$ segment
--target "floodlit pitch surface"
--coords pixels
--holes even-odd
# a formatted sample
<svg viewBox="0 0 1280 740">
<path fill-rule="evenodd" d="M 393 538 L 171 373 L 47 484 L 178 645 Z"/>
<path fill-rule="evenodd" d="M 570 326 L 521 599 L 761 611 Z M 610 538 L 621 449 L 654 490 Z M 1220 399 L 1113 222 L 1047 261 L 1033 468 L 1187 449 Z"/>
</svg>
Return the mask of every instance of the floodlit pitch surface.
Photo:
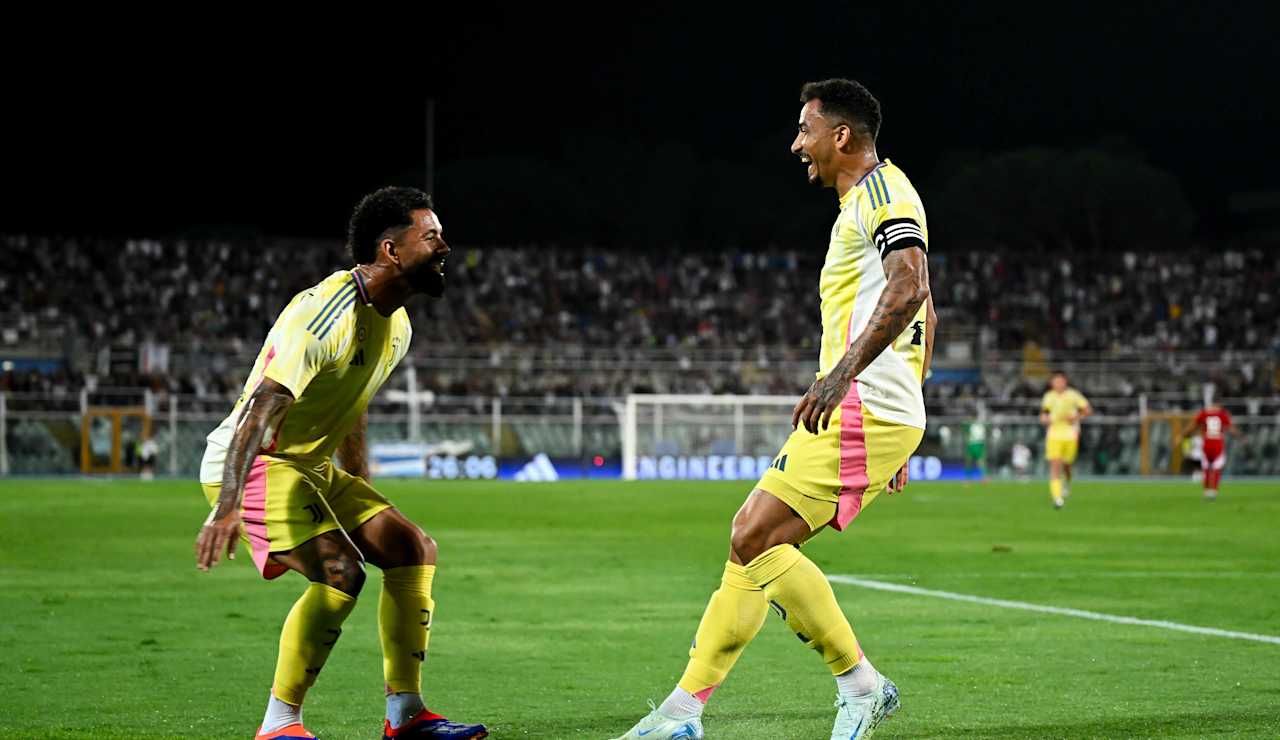
<svg viewBox="0 0 1280 740">
<path fill-rule="evenodd" d="M 881 737 L 1280 737 L 1280 483 L 1226 481 L 1221 499 L 1206 504 L 1192 483 L 1078 482 L 1065 510 L 1053 511 L 1043 483 L 913 484 L 906 493 L 880 499 L 844 534 L 826 532 L 804 549 L 827 573 L 861 581 L 833 586 L 870 658 L 902 688 L 903 709 L 879 731 Z M 684 666 L 688 645 L 726 555 L 729 520 L 749 487 L 740 484 L 608 483 L 511 484 L 381 481 L 386 493 L 439 540 L 441 563 L 434 594 L 438 604 L 425 680 L 429 705 L 453 718 L 490 724 L 494 737 L 605 738 L 621 733 L 669 691 Z M 246 554 L 210 575 L 195 572 L 190 545 L 207 508 L 194 482 L 78 481 L 0 481 L 0 737 L 251 738 L 269 689 L 279 626 L 303 584 L 295 575 L 268 584 L 257 577 Z M 833 717 L 834 686 L 821 663 L 772 615 L 704 716 L 710 738 L 825 738 Z M 379 578 L 374 574 L 306 706 L 307 725 L 322 738 L 377 738 L 382 718 L 381 668 L 375 623 Z M 1226 635 L 1081 615 L 1062 610 L 1237 633 Z"/>
</svg>

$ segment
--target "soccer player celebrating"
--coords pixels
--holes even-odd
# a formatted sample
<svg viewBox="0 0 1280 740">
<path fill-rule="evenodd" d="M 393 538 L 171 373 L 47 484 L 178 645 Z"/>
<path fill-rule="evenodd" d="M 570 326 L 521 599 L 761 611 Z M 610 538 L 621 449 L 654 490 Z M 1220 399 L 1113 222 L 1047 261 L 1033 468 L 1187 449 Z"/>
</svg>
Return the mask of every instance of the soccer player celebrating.
<svg viewBox="0 0 1280 740">
<path fill-rule="evenodd" d="M 880 103 L 855 80 L 832 79 L 803 86 L 799 131 L 791 149 L 806 166 L 810 183 L 836 189 L 840 202 L 819 284 L 823 333 L 817 378 L 793 411 L 793 433 L 733 519 L 730 551 L 719 589 L 713 593 L 697 630 L 687 667 L 671 695 L 623 738 L 703 738 L 701 717 L 705 703 L 720 686 L 772 607 L 807 647 L 817 652 L 836 679 L 837 697 L 833 738 L 863 738 L 899 706 L 897 687 L 874 668 L 864 654 L 823 573 L 798 547 L 826 526 L 841 531 L 885 489 L 898 490 L 907 483 L 906 463 L 923 436 L 925 412 L 921 386 L 929 363 L 935 325 L 926 262 L 927 230 L 922 202 L 903 172 L 887 160 L 879 160 L 875 144 L 881 120 Z"/>
<path fill-rule="evenodd" d="M 1072 476 L 1072 466 L 1077 456 L 1080 427 L 1080 420 L 1092 413 L 1092 409 L 1086 398 L 1076 389 L 1069 387 L 1066 373 L 1058 369 L 1051 376 L 1051 386 L 1042 399 L 1040 421 L 1046 428 L 1046 457 L 1050 466 L 1050 491 L 1055 509 L 1063 508 L 1065 498 L 1069 495 Z"/>
<path fill-rule="evenodd" d="M 1226 462 L 1225 447 L 1225 434 L 1238 435 L 1238 430 L 1234 427 L 1230 413 L 1219 405 L 1211 403 L 1199 412 L 1186 431 L 1197 430 L 1202 438 L 1201 466 L 1203 473 L 1204 498 L 1211 501 L 1216 499 L 1223 470 Z"/>
<path fill-rule="evenodd" d="M 302 725 L 301 704 L 324 665 L 365 582 L 366 561 L 383 570 L 378 617 L 387 702 L 384 738 L 480 738 L 488 735 L 484 726 L 453 723 L 423 707 L 421 673 L 435 608 L 431 595 L 437 552 L 436 544 L 370 485 L 365 440 L 368 402 L 407 352 L 412 331 L 404 304 L 413 294 L 443 295 L 445 258 L 450 251 L 428 196 L 413 188 L 383 188 L 361 199 L 349 221 L 349 248 L 357 266 L 333 274 L 293 298 L 276 319 L 232 413 L 209 435 L 200 478 L 212 508 L 194 546 L 198 569 L 208 571 L 224 554 L 234 558 L 237 538 L 245 538 L 257 571 L 270 580 L 292 569 L 310 581 L 284 621 L 272 689 L 257 739 L 314 738 Z M 330 463 L 336 453 L 341 468 Z"/>
</svg>

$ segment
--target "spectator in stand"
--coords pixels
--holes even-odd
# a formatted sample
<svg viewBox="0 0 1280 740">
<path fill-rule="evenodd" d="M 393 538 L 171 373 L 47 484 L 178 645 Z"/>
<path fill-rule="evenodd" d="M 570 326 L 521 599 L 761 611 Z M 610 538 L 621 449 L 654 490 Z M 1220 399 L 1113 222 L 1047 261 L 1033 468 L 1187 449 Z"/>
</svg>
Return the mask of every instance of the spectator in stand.
<svg viewBox="0 0 1280 740">
<path fill-rule="evenodd" d="M 820 249 L 700 252 L 674 248 L 644 254 L 596 247 L 524 246 L 456 250 L 448 269 L 458 303 L 430 302 L 412 306 L 414 324 L 432 335 L 431 353 L 489 350 L 496 359 L 486 373 L 431 368 L 419 371 L 419 382 L 442 393 L 618 396 L 630 392 L 799 393 L 810 381 L 819 338 L 802 314 L 818 315 L 818 299 L 811 286 L 822 263 Z M 274 320 L 273 308 L 343 263 L 341 244 L 292 240 L 126 240 L 16 236 L 0 237 L 6 271 L 0 284 L 10 302 L 0 345 L 61 349 L 68 367 L 55 376 L 6 373 L 0 377 L 4 388 L 77 392 L 90 375 L 101 387 L 120 386 L 220 398 L 240 387 L 239 363 L 189 367 L 178 359 L 214 342 L 233 345 L 217 358 L 251 352 Z M 1203 380 L 1203 372 L 1178 365 L 1187 352 L 1212 351 L 1222 356 L 1215 382 L 1224 396 L 1265 395 L 1280 381 L 1240 352 L 1280 352 L 1280 249 L 1224 247 L 1195 252 L 1077 255 L 1069 261 L 1038 253 L 935 253 L 929 262 L 943 330 L 941 337 L 974 337 L 977 350 L 1016 352 L 1029 342 L 1052 351 L 1105 353 L 1111 359 L 1160 357 L 1168 371 L 1143 377 L 1116 376 L 1106 392 L 1130 397 L 1157 389 L 1184 389 Z M 979 385 L 927 385 L 929 402 L 965 404 L 979 398 L 1032 398 L 1031 383 L 994 377 Z M 582 348 L 614 350 L 623 370 L 593 368 L 587 361 L 554 373 L 521 373 L 520 363 L 540 352 L 566 358 Z M 655 367 L 645 359 L 660 351 L 683 358 L 677 366 Z M 170 371 L 141 372 L 136 358 L 161 358 Z M 711 356 L 735 358 L 718 365 L 702 361 Z"/>
</svg>

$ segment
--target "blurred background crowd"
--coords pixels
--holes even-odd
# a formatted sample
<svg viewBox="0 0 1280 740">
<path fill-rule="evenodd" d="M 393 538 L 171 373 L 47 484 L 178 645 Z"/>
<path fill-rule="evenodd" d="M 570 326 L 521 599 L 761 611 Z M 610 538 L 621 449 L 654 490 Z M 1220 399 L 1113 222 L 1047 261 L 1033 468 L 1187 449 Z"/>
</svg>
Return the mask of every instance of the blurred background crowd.
<svg viewBox="0 0 1280 740">
<path fill-rule="evenodd" d="M 819 339 L 817 281 L 822 252 L 792 248 L 715 252 L 672 247 L 650 253 L 533 244 L 482 248 L 456 246 L 447 266 L 449 289 L 445 299 L 411 304 L 416 336 L 411 355 L 422 387 L 444 395 L 558 395 L 621 396 L 631 392 L 800 393 L 812 378 Z M 978 372 L 954 373 L 929 387 L 934 403 L 968 397 L 1037 396 L 1042 373 L 1060 357 L 1111 363 L 1095 383 L 1114 395 L 1177 390 L 1212 380 L 1225 396 L 1272 395 L 1278 384 L 1268 357 L 1280 355 L 1280 254 L 1277 245 L 1226 246 L 1217 244 L 1186 251 L 1065 254 L 1051 251 L 937 251 L 930 256 L 931 281 L 942 326 L 934 361 L 938 368 L 978 368 Z M 349 263 L 341 244 L 282 239 L 152 240 L 4 236 L 0 289 L 7 297 L 0 349 L 45 358 L 45 365 L 8 366 L 0 377 L 0 388 L 20 392 L 73 392 L 86 384 L 98 388 L 146 388 L 221 401 L 236 395 L 270 324 L 292 295 Z M 1164 372 L 1131 375 L 1122 371 L 1124 361 L 1162 364 Z"/>
</svg>

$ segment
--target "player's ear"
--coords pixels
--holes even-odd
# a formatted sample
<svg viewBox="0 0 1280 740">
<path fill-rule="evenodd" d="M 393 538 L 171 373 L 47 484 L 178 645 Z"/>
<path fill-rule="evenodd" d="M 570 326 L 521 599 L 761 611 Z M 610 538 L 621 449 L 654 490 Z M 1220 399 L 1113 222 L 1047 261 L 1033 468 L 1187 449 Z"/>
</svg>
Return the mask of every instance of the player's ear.
<svg viewBox="0 0 1280 740">
<path fill-rule="evenodd" d="M 841 124 L 834 129 L 836 149 L 843 150 L 851 142 L 852 136 L 852 131 L 848 125 Z"/>
<path fill-rule="evenodd" d="M 393 239 L 385 238 L 379 242 L 379 251 L 387 256 L 388 259 L 391 263 L 399 265 L 400 261 L 396 245 Z"/>
</svg>

